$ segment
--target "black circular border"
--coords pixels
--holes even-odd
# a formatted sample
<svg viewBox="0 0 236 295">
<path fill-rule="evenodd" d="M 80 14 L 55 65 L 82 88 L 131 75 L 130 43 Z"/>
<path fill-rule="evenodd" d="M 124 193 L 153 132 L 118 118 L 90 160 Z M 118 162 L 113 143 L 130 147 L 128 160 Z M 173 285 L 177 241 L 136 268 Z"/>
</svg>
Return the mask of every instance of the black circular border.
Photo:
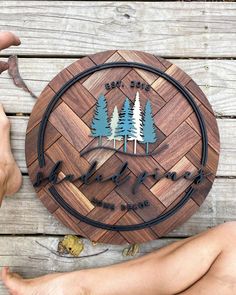
<svg viewBox="0 0 236 295">
<path fill-rule="evenodd" d="M 201 166 L 205 166 L 208 158 L 208 139 L 204 119 L 198 107 L 190 94 L 181 83 L 161 70 L 148 65 L 134 62 L 113 62 L 94 66 L 80 73 L 64 84 L 58 92 L 54 96 L 48 105 L 46 110 L 42 118 L 40 125 L 38 136 L 37 150 L 38 154 L 38 160 L 40 168 L 45 167 L 44 146 L 44 139 L 47 123 L 50 115 L 53 109 L 60 98 L 70 87 L 83 78 L 98 71 L 111 68 L 123 67 L 136 68 L 145 70 L 155 74 L 163 78 L 169 82 L 186 98 L 193 109 L 198 120 L 200 128 L 202 139 Z M 155 225 L 167 219 L 181 209 L 190 198 L 194 192 L 194 188 L 190 186 L 183 197 L 172 209 L 161 215 L 149 221 L 133 225 L 127 225 L 123 226 L 115 225 L 111 225 L 96 221 L 81 214 L 69 205 L 60 195 L 53 184 L 49 189 L 49 190 L 56 202 L 66 210 L 67 212 L 81 221 L 98 228 L 115 231 L 130 231 L 142 229 Z"/>
</svg>

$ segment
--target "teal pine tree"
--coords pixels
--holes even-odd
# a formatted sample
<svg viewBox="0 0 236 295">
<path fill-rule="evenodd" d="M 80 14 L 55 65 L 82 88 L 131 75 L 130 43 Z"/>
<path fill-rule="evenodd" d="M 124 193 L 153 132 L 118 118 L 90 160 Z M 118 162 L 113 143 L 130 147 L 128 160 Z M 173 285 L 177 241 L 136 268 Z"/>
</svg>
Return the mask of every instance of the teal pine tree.
<svg viewBox="0 0 236 295">
<path fill-rule="evenodd" d="M 143 143 L 147 144 L 146 145 L 146 154 L 150 153 L 149 152 L 149 143 L 155 143 L 157 139 L 155 127 L 153 118 L 152 114 L 152 110 L 151 105 L 149 100 L 148 100 L 145 106 L 143 122 Z"/>
<path fill-rule="evenodd" d="M 128 98 L 126 98 L 126 99 L 121 110 L 119 117 L 119 119 L 115 134 L 116 137 L 120 137 L 120 136 L 124 137 L 124 152 L 128 151 L 127 150 L 127 141 L 128 137 L 130 137 L 134 136 L 134 132 L 135 130 L 133 118 L 132 114 L 132 110 L 130 106 L 130 103 Z"/>
<path fill-rule="evenodd" d="M 105 96 L 101 94 L 98 99 L 96 105 L 94 115 L 92 120 L 91 129 L 91 134 L 93 137 L 97 137 L 99 138 L 98 145 L 102 145 L 102 137 L 105 136 L 107 136 L 106 137 L 111 135 L 111 132 L 109 124 L 107 108 L 107 104 Z"/>
</svg>

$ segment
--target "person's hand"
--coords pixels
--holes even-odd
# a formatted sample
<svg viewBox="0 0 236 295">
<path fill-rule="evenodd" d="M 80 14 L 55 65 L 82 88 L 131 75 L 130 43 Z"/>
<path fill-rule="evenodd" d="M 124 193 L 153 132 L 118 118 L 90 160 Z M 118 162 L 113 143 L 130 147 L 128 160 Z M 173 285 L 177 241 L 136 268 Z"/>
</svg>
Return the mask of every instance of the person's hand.
<svg viewBox="0 0 236 295">
<path fill-rule="evenodd" d="M 12 195 L 18 191 L 22 183 L 22 176 L 19 168 L 14 158 L 11 150 L 10 139 L 10 121 L 6 115 L 2 104 L 0 102 L 0 137 L 1 141 L 0 148 L 0 205 L 1 207 L 2 200 L 5 195 Z M 21 43 L 19 38 L 10 32 L 0 32 L 0 50 L 7 48 L 13 45 L 18 45 Z M 8 69 L 8 62 L 0 61 L 0 73 Z"/>
<path fill-rule="evenodd" d="M 19 38 L 17 36 L 10 32 L 0 32 L 0 51 L 7 48 L 11 46 L 17 46 L 21 44 L 21 42 Z M 0 61 L 0 74 L 8 69 L 8 62 L 2 61 Z"/>
<path fill-rule="evenodd" d="M 10 32 L 0 32 L 0 50 L 1 50 L 5 49 L 11 46 L 17 46 L 21 44 L 21 42 L 19 38 L 17 36 Z"/>
</svg>

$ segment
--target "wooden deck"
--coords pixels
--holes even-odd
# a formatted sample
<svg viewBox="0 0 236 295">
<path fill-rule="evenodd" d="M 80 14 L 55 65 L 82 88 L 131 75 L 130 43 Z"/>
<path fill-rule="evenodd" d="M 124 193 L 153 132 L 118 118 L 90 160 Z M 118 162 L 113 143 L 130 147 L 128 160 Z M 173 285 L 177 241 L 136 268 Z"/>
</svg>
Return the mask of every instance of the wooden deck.
<svg viewBox="0 0 236 295">
<path fill-rule="evenodd" d="M 1 53 L 2 60 L 11 54 L 18 54 L 21 74 L 37 96 L 46 85 L 57 73 L 76 59 L 91 53 L 109 49 L 131 49 L 142 50 L 162 56 L 181 67 L 198 83 L 209 99 L 216 114 L 221 136 L 221 151 L 220 162 L 215 183 L 208 197 L 198 212 L 186 223 L 163 239 L 141 245 L 141 255 L 181 238 L 193 235 L 217 224 L 236 219 L 236 50 L 236 3 L 222 2 L 207 3 L 159 2 L 155 3 L 129 2 L 96 2 L 44 1 L 0 1 L 0 30 L 11 30 L 20 36 L 23 44 L 18 48 L 12 48 Z M 14 270 L 27 277 L 35 276 L 57 271 L 65 271 L 111 264 L 127 259 L 122 256 L 122 246 L 108 246 L 109 251 L 101 256 L 84 259 L 67 259 L 58 257 L 36 243 L 38 241 L 50 248 L 55 249 L 61 236 L 72 232 L 60 224 L 46 209 L 38 199 L 29 180 L 25 163 L 24 148 L 25 132 L 29 116 L 35 101 L 30 95 L 15 87 L 6 72 L 0 76 L 0 100 L 4 105 L 12 124 L 11 138 L 13 151 L 24 177 L 22 189 L 15 196 L 5 199 L 0 210 L 0 266 L 8 265 Z M 97 252 L 108 247 L 101 244 L 94 247 L 89 241 L 85 240 L 85 254 Z M 0 294 L 8 294 L 0 284 Z"/>
</svg>

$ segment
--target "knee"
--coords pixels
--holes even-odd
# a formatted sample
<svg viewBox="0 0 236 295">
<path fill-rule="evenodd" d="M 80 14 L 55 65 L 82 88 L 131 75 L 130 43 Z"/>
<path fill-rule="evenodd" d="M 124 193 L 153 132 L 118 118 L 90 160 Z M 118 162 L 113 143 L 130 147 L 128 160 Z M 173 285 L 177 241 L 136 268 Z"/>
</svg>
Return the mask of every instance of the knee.
<svg viewBox="0 0 236 295">
<path fill-rule="evenodd" d="M 236 243 L 236 221 L 230 221 L 217 226 L 215 229 L 218 233 L 217 233 L 220 237 L 226 241 L 230 241 L 229 240 L 234 242 L 235 245 Z"/>
</svg>

